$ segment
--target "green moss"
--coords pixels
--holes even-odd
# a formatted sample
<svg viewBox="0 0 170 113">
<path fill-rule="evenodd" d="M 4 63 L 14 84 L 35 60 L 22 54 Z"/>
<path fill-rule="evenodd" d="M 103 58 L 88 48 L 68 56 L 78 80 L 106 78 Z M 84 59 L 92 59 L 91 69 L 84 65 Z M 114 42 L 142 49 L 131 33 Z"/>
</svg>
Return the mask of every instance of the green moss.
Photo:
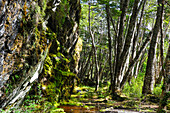
<svg viewBox="0 0 170 113">
<path fill-rule="evenodd" d="M 54 108 L 52 109 L 51 109 L 50 113 L 65 113 L 64 110 L 65 109 L 59 108 Z"/>
<path fill-rule="evenodd" d="M 55 33 L 49 28 L 47 28 L 47 33 L 46 31 L 47 38 L 52 40 L 55 39 L 59 47 L 60 44 L 60 42 L 59 44 L 56 38 L 57 37 L 57 33 Z"/>
<path fill-rule="evenodd" d="M 56 12 L 56 16 L 54 17 L 58 20 L 57 24 L 58 22 L 58 26 L 55 27 L 60 28 L 61 28 L 65 21 L 66 17 L 69 12 L 69 2 L 66 1 L 68 0 L 62 0 L 58 9 Z"/>
<path fill-rule="evenodd" d="M 161 104 L 163 107 L 167 105 L 168 104 L 167 100 L 170 96 L 170 91 L 168 92 L 166 92 L 162 100 L 161 99 Z"/>
<path fill-rule="evenodd" d="M 167 110 L 170 110 L 170 102 L 167 106 Z"/>
<path fill-rule="evenodd" d="M 132 100 L 133 101 L 128 101 L 124 103 L 125 106 L 132 107 L 138 107 L 139 103 L 138 101 L 134 101 Z"/>
<path fill-rule="evenodd" d="M 58 93 L 60 92 L 56 87 L 56 83 L 50 82 L 47 86 L 46 91 L 46 95 L 48 98 L 50 102 L 55 103 L 57 100 L 58 102 L 58 95 L 59 97 Z"/>
<path fill-rule="evenodd" d="M 41 13 L 41 15 L 44 17 L 46 15 L 45 11 L 47 7 L 47 0 L 43 0 L 41 10 L 42 8 Z"/>
<path fill-rule="evenodd" d="M 52 75 L 52 72 L 53 64 L 50 57 L 48 56 L 47 56 L 44 63 L 44 74 L 47 75 L 47 74 Z"/>
<path fill-rule="evenodd" d="M 77 101 L 79 100 L 70 100 L 68 101 L 64 101 L 60 103 L 63 105 L 71 105 L 78 106 L 82 106 L 84 105 L 80 102 Z"/>
<path fill-rule="evenodd" d="M 68 98 L 70 95 L 70 93 L 72 86 L 71 78 L 75 76 L 75 74 L 71 72 L 68 65 L 69 61 L 62 53 L 58 52 L 56 54 L 52 53 L 47 56 L 45 61 L 44 64 L 44 76 L 50 75 L 50 78 L 48 78 L 48 82 L 46 90 L 46 94 L 49 99 L 50 97 L 50 101 L 54 102 L 55 101 L 59 101 L 61 99 L 68 99 Z"/>
</svg>

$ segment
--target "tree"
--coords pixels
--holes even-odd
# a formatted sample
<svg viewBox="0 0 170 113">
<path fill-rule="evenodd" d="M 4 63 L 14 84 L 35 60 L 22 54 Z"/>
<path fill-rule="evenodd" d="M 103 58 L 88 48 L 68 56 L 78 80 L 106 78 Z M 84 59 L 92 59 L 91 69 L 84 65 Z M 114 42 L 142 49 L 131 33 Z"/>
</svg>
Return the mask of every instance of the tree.
<svg viewBox="0 0 170 113">
<path fill-rule="evenodd" d="M 120 6 L 123 6 L 121 7 L 122 13 L 120 19 L 118 38 L 117 43 L 118 43 L 117 48 L 116 62 L 116 66 L 114 76 L 114 81 L 113 85 L 114 85 L 113 93 L 113 97 L 114 99 L 115 92 L 117 88 L 120 88 L 120 79 L 121 75 L 123 78 L 124 74 L 123 72 L 126 71 L 126 65 L 125 67 L 126 63 L 128 66 L 129 59 L 128 61 L 129 55 L 129 53 L 131 49 L 132 43 L 132 41 L 134 37 L 135 30 L 135 26 L 137 22 L 136 20 L 141 7 L 144 2 L 144 1 L 135 0 L 133 5 L 133 9 L 132 14 L 130 18 L 129 24 L 126 37 L 125 39 L 125 43 L 122 39 L 123 39 L 123 32 L 124 26 L 122 26 L 124 22 L 127 8 L 128 4 L 129 1 L 125 1 L 127 0 L 120 2 Z"/>
<path fill-rule="evenodd" d="M 157 12 L 157 16 L 154 28 L 153 29 L 153 34 L 151 42 L 149 51 L 148 56 L 146 71 L 145 75 L 144 84 L 142 92 L 142 94 L 151 94 L 151 85 L 153 85 L 152 83 L 154 74 L 153 73 L 154 70 L 153 65 L 155 59 L 156 49 L 156 44 L 158 37 L 158 32 L 159 34 L 161 24 L 163 9 L 162 7 L 164 7 L 160 4 L 162 4 L 162 0 L 158 0 L 157 3 L 158 3 Z"/>
<path fill-rule="evenodd" d="M 95 83 L 96 90 L 98 89 L 100 80 L 104 81 L 106 74 L 104 74 L 104 72 L 108 72 L 107 69 L 108 66 L 105 64 L 108 64 L 108 53 L 108 41 L 106 36 L 107 34 L 106 30 L 107 30 L 106 16 L 104 12 L 105 5 L 99 5 L 96 3 L 92 1 L 85 1 L 85 2 L 82 6 L 82 15 L 80 35 L 84 38 L 84 52 L 81 56 L 82 59 L 80 63 L 81 68 L 79 68 L 79 76 L 81 79 L 81 81 L 88 80 L 88 84 L 90 82 L 92 82 L 93 85 Z M 84 67 L 83 65 L 84 63 Z"/>
<path fill-rule="evenodd" d="M 109 46 L 109 62 L 110 70 L 111 84 L 111 88 L 112 90 L 113 82 L 113 68 L 112 63 L 113 65 L 112 60 L 112 40 L 110 32 L 110 7 L 108 3 L 106 5 L 106 9 L 107 21 L 108 35 L 108 39 L 109 43 L 108 48 Z"/>
<path fill-rule="evenodd" d="M 169 80 L 170 72 L 170 45 L 169 43 L 169 48 L 167 54 L 165 62 L 165 72 L 164 81 L 162 89 L 162 93 L 159 107 L 157 112 L 159 113 L 163 112 L 162 109 L 167 105 L 167 101 L 170 96 L 170 92 L 169 94 L 170 88 L 169 86 L 170 82 L 170 78 Z M 169 41 L 170 43 L 170 38 Z"/>
<path fill-rule="evenodd" d="M 143 64 L 145 64 L 147 58 L 153 56 L 155 55 L 153 54 L 149 56 L 149 52 L 147 57 L 147 53 L 151 48 L 156 47 L 153 43 L 154 37 L 158 38 L 158 31 L 155 35 L 156 30 L 154 29 L 159 28 L 160 24 L 157 26 L 159 22 L 155 22 L 158 15 L 158 11 L 155 3 L 155 1 L 139 0 L 116 0 L 111 2 L 108 0 L 99 0 L 94 2 L 90 0 L 91 4 L 91 9 L 88 6 L 88 12 L 89 10 L 92 12 L 87 14 L 91 16 L 90 20 L 85 17 L 81 20 L 88 20 L 88 23 L 84 23 L 83 22 L 84 26 L 89 26 L 93 32 L 86 30 L 86 35 L 88 38 L 90 34 L 94 34 L 93 36 L 93 40 L 86 42 L 89 46 L 85 52 L 83 56 L 88 55 L 90 56 L 90 51 L 94 44 L 95 44 L 96 54 L 93 50 L 93 54 L 91 58 L 87 57 L 85 59 L 90 62 L 89 67 L 91 68 L 86 69 L 91 75 L 91 79 L 95 80 L 97 84 L 95 76 L 97 75 L 96 67 L 95 58 L 97 59 L 100 76 L 102 67 L 101 64 L 105 67 L 104 71 L 106 71 L 109 76 L 109 81 L 111 81 L 111 85 L 110 89 L 112 90 L 113 99 L 117 97 L 116 90 L 122 90 L 127 82 L 128 81 L 130 85 L 132 77 L 137 77 L 139 72 L 146 73 L 144 67 L 143 69 Z M 106 60 L 108 56 L 102 53 L 106 53 L 110 56 L 106 66 L 102 58 L 102 54 Z M 104 51 L 103 45 L 108 47 Z M 152 61 L 155 67 L 157 64 Z M 104 44 L 100 41 L 105 41 L 106 43 Z M 99 22 L 102 26 L 102 27 L 98 24 Z M 85 37 L 85 40 L 89 39 Z M 149 44 L 152 45 L 149 48 Z M 152 38 L 152 43 L 151 41 Z M 108 76 L 107 79 L 108 81 Z"/>
</svg>

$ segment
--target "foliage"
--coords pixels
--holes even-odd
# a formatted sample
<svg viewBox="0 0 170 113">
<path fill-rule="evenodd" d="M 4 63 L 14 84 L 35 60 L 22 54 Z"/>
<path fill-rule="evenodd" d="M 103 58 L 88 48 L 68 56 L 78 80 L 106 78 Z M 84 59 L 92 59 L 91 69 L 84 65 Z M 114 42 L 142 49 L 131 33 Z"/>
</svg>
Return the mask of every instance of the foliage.
<svg viewBox="0 0 170 113">
<path fill-rule="evenodd" d="M 153 93 L 154 95 L 158 97 L 160 97 L 162 92 L 162 88 L 163 82 L 162 83 L 158 85 L 155 87 L 154 86 Z"/>
<path fill-rule="evenodd" d="M 25 102 L 29 105 L 24 105 L 19 108 L 12 108 L 7 111 L 1 110 L 0 111 L 3 113 L 8 113 L 12 112 L 17 113 L 23 113 L 21 112 L 32 113 L 39 112 L 44 113 L 48 112 L 49 113 L 57 113 L 55 112 L 65 113 L 63 109 L 57 107 L 60 105 L 57 103 L 53 104 L 49 102 L 44 100 L 44 98 L 42 98 L 40 99 L 41 103 L 38 104 L 31 101 L 29 101 Z"/>
<path fill-rule="evenodd" d="M 138 77 L 136 78 L 133 77 L 131 81 L 131 84 L 127 83 L 126 84 L 124 87 L 123 91 L 122 91 L 126 96 L 133 97 L 141 97 L 142 95 L 142 91 L 143 81 L 144 73 L 139 73 Z"/>
</svg>

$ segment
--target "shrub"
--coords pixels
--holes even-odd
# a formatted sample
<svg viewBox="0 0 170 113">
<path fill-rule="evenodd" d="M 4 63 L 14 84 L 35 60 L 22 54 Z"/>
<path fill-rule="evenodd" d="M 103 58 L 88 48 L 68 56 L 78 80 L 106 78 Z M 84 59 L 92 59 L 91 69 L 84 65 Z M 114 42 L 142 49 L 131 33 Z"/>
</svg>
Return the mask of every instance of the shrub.
<svg viewBox="0 0 170 113">
<path fill-rule="evenodd" d="M 154 86 L 153 93 L 154 95 L 158 97 L 160 97 L 160 96 L 162 92 L 162 88 L 163 82 L 162 83 L 158 85 L 155 87 Z"/>
<path fill-rule="evenodd" d="M 131 84 L 127 83 L 129 82 L 126 83 L 122 92 L 127 96 L 132 97 L 141 97 L 142 93 L 143 80 L 144 74 L 145 73 L 139 73 L 138 77 L 136 78 L 133 77 L 131 80 Z"/>
</svg>

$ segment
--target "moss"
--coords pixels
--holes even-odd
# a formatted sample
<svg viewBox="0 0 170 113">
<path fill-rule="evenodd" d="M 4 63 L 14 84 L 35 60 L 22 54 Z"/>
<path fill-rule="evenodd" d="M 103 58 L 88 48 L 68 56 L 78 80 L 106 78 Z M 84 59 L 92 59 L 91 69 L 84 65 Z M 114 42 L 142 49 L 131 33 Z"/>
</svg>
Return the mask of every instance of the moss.
<svg viewBox="0 0 170 113">
<path fill-rule="evenodd" d="M 169 109 L 170 111 L 170 103 L 166 106 L 168 111 Z"/>
<path fill-rule="evenodd" d="M 52 76 L 52 72 L 51 74 L 53 66 L 53 62 L 52 62 L 50 57 L 48 55 L 45 60 L 44 67 L 44 73 L 45 75 L 50 74 L 48 75 Z"/>
<path fill-rule="evenodd" d="M 74 25 L 75 23 L 68 14 L 70 13 L 70 1 L 65 0 L 61 1 L 60 5 L 57 8 L 55 12 L 51 11 L 52 12 L 48 12 L 49 9 L 52 9 L 50 1 L 47 4 L 47 0 L 41 0 L 41 2 L 35 1 L 33 1 L 34 5 L 30 6 L 30 10 L 31 12 L 24 14 L 23 20 L 22 24 L 23 28 L 20 32 L 24 31 L 26 38 L 29 33 L 29 31 L 33 32 L 34 36 L 33 38 L 32 36 L 33 42 L 32 51 L 35 51 L 37 59 L 41 56 L 39 54 L 43 52 L 45 46 L 43 45 L 47 45 L 47 37 L 51 42 L 55 44 L 51 46 L 51 50 L 47 56 L 44 62 L 44 65 L 42 74 L 40 78 L 41 79 L 46 78 L 44 79 L 48 79 L 46 81 L 42 81 L 41 85 L 42 89 L 46 89 L 43 92 L 44 96 L 49 98 L 49 100 L 53 103 L 60 100 L 65 99 L 67 100 L 70 96 L 70 95 L 73 85 L 72 79 L 77 75 L 70 70 L 70 64 L 72 59 L 69 59 L 68 54 L 66 55 L 61 48 L 64 45 L 60 45 L 66 41 L 67 40 L 63 38 L 67 35 L 67 32 L 71 33 Z M 79 54 L 82 49 L 82 39 L 78 38 L 77 44 L 76 44 L 73 57 L 74 62 L 77 66 L 80 55 L 81 54 Z M 49 13 L 50 17 L 48 24 L 45 29 L 43 25 L 44 24 L 44 20 Z M 31 27 L 32 30 L 29 30 L 31 25 L 35 25 Z M 57 38 L 61 38 L 61 40 L 59 39 Z M 62 30 L 62 35 L 61 33 Z"/>
<path fill-rule="evenodd" d="M 47 78 L 48 80 L 47 87 L 45 93 L 48 98 L 50 98 L 50 101 L 54 102 L 55 101 L 60 101 L 57 99 L 59 99 L 63 98 L 68 99 L 69 96 L 70 98 L 70 92 L 72 85 L 70 84 L 72 79 L 70 78 L 76 75 L 75 74 L 71 72 L 68 65 L 69 61 L 62 53 L 58 52 L 56 54 L 52 53 L 51 53 L 47 56 L 45 61 L 44 64 L 43 76 L 46 77 L 49 75 L 51 76 Z"/>
<path fill-rule="evenodd" d="M 64 110 L 65 109 L 59 108 L 54 108 L 49 112 L 52 113 L 65 113 Z"/>
<path fill-rule="evenodd" d="M 131 100 L 133 101 L 128 101 L 124 103 L 125 106 L 133 108 L 140 107 L 138 105 L 140 104 L 139 101 L 137 101 Z"/>
<path fill-rule="evenodd" d="M 51 82 L 47 85 L 46 92 L 46 96 L 48 97 L 49 101 L 53 103 L 57 101 L 58 101 L 58 97 L 57 92 L 59 92 L 59 90 L 57 90 L 56 85 L 55 83 Z"/>
<path fill-rule="evenodd" d="M 77 101 L 79 100 L 70 100 L 68 101 L 62 101 L 61 104 L 63 105 L 67 105 L 78 106 L 82 106 L 84 105 L 80 102 Z"/>
</svg>

